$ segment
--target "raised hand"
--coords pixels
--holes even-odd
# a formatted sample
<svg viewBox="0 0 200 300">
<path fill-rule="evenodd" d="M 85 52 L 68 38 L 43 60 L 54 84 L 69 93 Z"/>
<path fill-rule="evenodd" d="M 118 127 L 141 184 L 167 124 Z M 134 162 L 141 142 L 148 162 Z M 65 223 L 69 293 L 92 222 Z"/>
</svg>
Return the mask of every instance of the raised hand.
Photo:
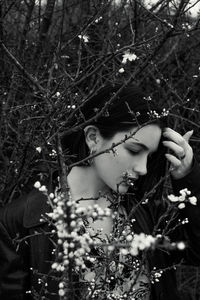
<svg viewBox="0 0 200 300">
<path fill-rule="evenodd" d="M 163 145 L 169 148 L 173 153 L 169 154 L 170 153 L 166 153 L 165 155 L 167 159 L 170 163 L 171 165 L 170 167 L 172 176 L 176 179 L 180 179 L 187 175 L 191 170 L 192 166 L 193 158 L 193 150 L 191 146 L 189 144 L 189 140 L 193 133 L 193 130 L 186 132 L 183 136 L 177 132 L 170 128 L 165 128 L 163 132 L 163 136 L 168 139 L 167 141 L 163 141 Z"/>
</svg>

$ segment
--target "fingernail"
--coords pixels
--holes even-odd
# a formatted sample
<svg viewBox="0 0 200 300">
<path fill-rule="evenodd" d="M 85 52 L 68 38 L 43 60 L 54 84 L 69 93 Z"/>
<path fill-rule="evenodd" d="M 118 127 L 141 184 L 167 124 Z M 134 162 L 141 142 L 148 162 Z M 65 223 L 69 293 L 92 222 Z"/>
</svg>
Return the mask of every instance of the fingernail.
<svg viewBox="0 0 200 300">
<path fill-rule="evenodd" d="M 194 131 L 195 130 L 191 130 L 188 132 L 192 135 Z"/>
</svg>

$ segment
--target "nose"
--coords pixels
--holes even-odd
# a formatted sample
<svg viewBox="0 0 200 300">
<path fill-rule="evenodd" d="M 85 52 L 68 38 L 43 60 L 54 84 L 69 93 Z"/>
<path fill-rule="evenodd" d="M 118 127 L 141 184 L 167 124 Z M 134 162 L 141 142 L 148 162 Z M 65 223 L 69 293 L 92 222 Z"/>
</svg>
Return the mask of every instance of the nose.
<svg viewBox="0 0 200 300">
<path fill-rule="evenodd" d="M 135 173 L 140 176 L 143 176 L 147 174 L 147 158 L 148 157 L 144 156 L 143 157 L 137 160 L 134 165 L 134 169 L 133 167 Z"/>
</svg>

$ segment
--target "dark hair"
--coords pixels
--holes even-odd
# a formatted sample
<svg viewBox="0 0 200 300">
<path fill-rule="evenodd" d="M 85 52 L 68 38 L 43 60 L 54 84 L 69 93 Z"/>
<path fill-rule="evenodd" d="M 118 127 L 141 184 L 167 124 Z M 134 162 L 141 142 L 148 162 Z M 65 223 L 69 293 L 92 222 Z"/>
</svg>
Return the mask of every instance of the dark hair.
<svg viewBox="0 0 200 300">
<path fill-rule="evenodd" d="M 139 124 L 141 125 L 149 122 L 158 124 L 162 128 L 164 125 L 163 119 L 155 118 L 155 110 L 159 115 L 161 112 L 152 100 L 149 100 L 139 87 L 132 84 L 126 87 L 121 84 L 116 84 L 114 85 L 108 85 L 102 88 L 99 92 L 89 99 L 81 109 L 80 115 L 76 116 L 71 122 L 71 126 L 81 124 L 85 120 L 89 120 L 97 114 L 113 96 L 117 94 L 116 98 L 108 105 L 103 113 L 96 119 L 90 122 L 89 125 L 93 125 L 97 126 L 103 138 L 110 139 L 118 132 L 127 130 Z M 68 154 L 72 155 L 71 160 L 72 163 L 80 161 L 89 155 L 89 150 L 85 142 L 84 130 L 80 128 L 80 130 L 68 135 L 62 137 L 62 148 L 68 150 Z"/>
</svg>

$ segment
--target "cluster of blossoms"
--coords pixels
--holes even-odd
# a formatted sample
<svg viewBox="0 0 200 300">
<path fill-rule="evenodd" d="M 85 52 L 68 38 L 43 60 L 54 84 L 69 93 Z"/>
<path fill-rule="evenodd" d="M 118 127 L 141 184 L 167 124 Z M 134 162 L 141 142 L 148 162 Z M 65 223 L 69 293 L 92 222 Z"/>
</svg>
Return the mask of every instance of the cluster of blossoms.
<svg viewBox="0 0 200 300">
<path fill-rule="evenodd" d="M 166 110 L 164 107 L 161 113 L 161 116 L 164 117 L 164 116 L 168 116 L 169 112 L 169 110 Z"/>
<path fill-rule="evenodd" d="M 185 246 L 184 242 L 171 243 L 169 239 L 159 235 L 154 236 L 143 233 L 137 234 L 133 232 L 132 223 L 136 221 L 133 219 L 128 222 L 125 221 L 123 209 L 119 207 L 113 210 L 108 208 L 102 209 L 99 205 L 95 204 L 87 206 L 81 206 L 82 198 L 78 203 L 72 200 L 70 193 L 66 195 L 60 192 L 48 194 L 47 188 L 38 181 L 34 186 L 48 197 L 53 209 L 47 216 L 55 226 L 56 230 L 51 231 L 57 234 L 57 246 L 55 250 L 55 260 L 52 264 L 52 269 L 62 274 L 59 286 L 59 294 L 62 299 L 66 299 L 69 286 L 68 272 L 71 267 L 73 274 L 78 274 L 80 282 L 85 284 L 83 291 L 85 299 L 98 297 L 98 299 L 130 299 L 130 292 L 133 296 L 135 292 L 133 287 L 135 284 L 135 278 L 139 277 L 145 269 L 144 265 L 137 256 L 143 251 L 153 250 L 158 247 L 165 249 L 176 249 L 183 250 Z M 102 235 L 100 230 L 93 228 L 94 221 L 104 220 L 104 218 L 112 218 L 113 228 L 109 236 Z M 154 270 L 147 274 L 151 283 L 159 281 L 163 271 Z M 186 189 L 180 191 L 179 201 L 185 201 L 187 198 L 190 203 L 195 203 L 193 196 L 188 198 L 190 192 Z M 130 180 L 131 174 L 125 173 L 126 180 Z M 110 262 L 106 265 L 103 264 L 105 259 Z M 175 199 L 170 194 L 169 198 Z M 124 273 L 126 275 L 123 279 Z M 109 269 L 109 272 L 105 271 Z"/>
<path fill-rule="evenodd" d="M 147 235 L 143 233 L 139 233 L 141 234 L 135 234 L 133 235 L 129 234 L 126 238 L 127 242 L 129 242 L 129 248 L 121 248 L 120 252 L 121 252 L 122 255 L 126 255 L 130 254 L 133 256 L 137 256 L 139 253 L 139 251 L 143 251 L 143 250 L 151 248 L 156 243 L 157 239 L 158 238 L 151 236 L 153 235 Z"/>
<path fill-rule="evenodd" d="M 72 201 L 69 195 L 69 200 L 65 203 L 66 199 L 62 194 L 52 199 L 55 205 L 52 213 L 48 213 L 48 216 L 54 220 L 57 231 L 58 239 L 58 244 L 63 246 L 63 254 L 62 262 L 53 264 L 52 268 L 58 271 L 64 270 L 63 267 L 69 264 L 69 259 L 73 260 L 75 269 L 78 271 L 80 269 L 85 269 L 85 259 L 88 261 L 94 262 L 93 258 L 89 257 L 88 253 L 89 254 L 91 250 L 91 246 L 95 244 L 92 236 L 91 235 L 91 231 L 85 229 L 84 219 L 87 224 L 89 218 L 92 218 L 93 221 L 110 215 L 110 210 L 107 208 L 103 210 L 97 204 L 93 206 L 83 207 L 79 206 L 76 202 Z M 67 215 L 66 205 L 69 211 L 68 217 Z"/>
<path fill-rule="evenodd" d="M 51 153 L 50 151 L 49 156 L 53 158 L 57 157 L 57 153 L 55 149 L 51 149 Z M 39 146 L 34 149 L 39 153 L 43 152 L 42 151 L 42 147 Z"/>
<path fill-rule="evenodd" d="M 190 191 L 187 188 L 183 189 L 179 191 L 180 195 L 178 196 L 172 195 L 174 194 L 168 195 L 168 200 L 169 198 L 170 202 L 177 204 L 178 208 L 181 209 L 185 208 L 185 203 L 187 203 L 187 202 L 193 205 L 197 205 L 197 198 L 194 196 L 189 196 L 191 195 L 191 191 Z"/>
<path fill-rule="evenodd" d="M 129 61 L 131 62 L 136 60 L 137 59 L 138 59 L 137 55 L 133 53 L 129 53 L 131 52 L 129 50 L 125 52 L 122 57 L 123 57 L 122 62 L 124 64 L 128 63 L 126 62 Z"/>
<path fill-rule="evenodd" d="M 41 184 L 38 180 L 36 183 L 35 181 L 34 187 L 40 191 L 41 192 L 45 193 L 46 195 L 47 191 L 47 187 L 45 185 L 41 185 Z"/>
<path fill-rule="evenodd" d="M 151 276 L 150 280 L 151 278 L 151 283 L 154 284 L 155 282 L 159 282 L 160 279 L 163 273 L 163 272 L 162 268 L 161 270 L 156 270 L 156 267 L 154 267 L 151 273 Z"/>
<path fill-rule="evenodd" d="M 104 18 L 101 16 L 99 17 L 95 20 L 95 23 L 98 23 Z"/>
<path fill-rule="evenodd" d="M 174 28 L 174 26 L 165 19 L 163 19 L 163 22 L 170 28 Z"/>
<path fill-rule="evenodd" d="M 182 250 L 185 249 L 185 245 L 183 242 L 179 242 L 175 243 L 176 242 L 170 243 L 171 242 L 167 239 L 169 238 L 162 239 L 165 238 L 159 235 L 156 236 L 148 235 L 144 233 L 139 233 L 141 234 L 136 234 L 130 235 L 132 234 L 127 235 L 126 239 L 127 243 L 128 241 L 127 248 L 122 248 L 121 247 L 120 252 L 122 255 L 126 255 L 131 254 L 132 256 L 136 256 L 138 255 L 140 251 L 142 251 L 150 249 L 154 249 L 158 246 L 162 246 L 165 245 L 165 248 L 176 249 Z"/>
<path fill-rule="evenodd" d="M 138 255 L 140 250 L 142 251 L 151 247 L 156 244 L 157 238 L 150 235 L 147 235 L 143 233 L 139 233 L 141 234 L 134 235 L 134 238 L 131 244 L 131 247 L 130 252 L 133 256 L 137 256 Z"/>
<path fill-rule="evenodd" d="M 82 35 L 83 34 L 79 35 L 78 34 L 79 39 L 83 41 L 84 43 L 88 43 L 89 41 L 89 36 L 88 36 L 84 34 Z"/>
<path fill-rule="evenodd" d="M 52 149 L 51 153 L 49 153 L 49 156 L 53 158 L 57 157 L 57 153 L 56 150 Z"/>
<path fill-rule="evenodd" d="M 150 117 L 154 119 L 158 119 L 163 117 L 168 116 L 169 112 L 169 111 L 164 108 L 163 108 L 162 112 L 160 114 L 154 110 L 153 111 L 151 110 L 148 112 L 147 113 Z"/>
<path fill-rule="evenodd" d="M 67 108 L 70 109 L 75 109 L 76 107 L 76 105 L 68 105 Z"/>
<path fill-rule="evenodd" d="M 185 30 L 191 30 L 192 28 L 192 27 L 187 21 L 186 23 L 182 23 L 182 29 Z"/>
<path fill-rule="evenodd" d="M 128 172 L 124 172 L 123 175 L 123 180 L 127 185 L 134 186 L 135 179 L 132 173 L 131 173 L 127 171 Z"/>
<path fill-rule="evenodd" d="M 181 241 L 179 242 L 170 242 L 170 240 L 167 236 L 163 236 L 159 234 L 155 236 L 150 235 L 143 233 L 143 232 L 139 234 L 133 233 L 130 226 L 125 225 L 120 238 L 119 237 L 120 245 L 120 254 L 125 256 L 130 255 L 134 257 L 137 257 L 140 251 L 144 251 L 146 250 L 153 249 L 153 250 L 158 247 L 164 248 L 172 250 L 176 249 L 180 250 L 184 250 L 185 248 L 185 243 Z M 181 223 L 184 224 L 188 223 L 188 219 L 187 218 Z"/>
<path fill-rule="evenodd" d="M 88 229 L 90 228 L 88 219 L 92 219 L 92 221 L 98 220 L 110 216 L 110 210 L 107 208 L 103 209 L 97 205 L 85 207 L 81 207 L 79 204 L 72 200 L 70 194 L 68 194 L 68 199 L 66 202 L 66 197 L 62 194 L 52 197 L 51 195 L 51 199 L 53 202 L 53 212 L 47 214 L 53 221 L 55 225 L 58 239 L 57 241 L 58 247 L 58 252 L 57 259 L 52 265 L 52 269 L 64 274 L 70 265 L 75 273 L 84 272 L 88 263 L 92 265 L 95 263 L 96 259 L 91 253 L 91 249 L 94 248 L 96 242 L 95 237 L 96 233 Z M 59 296 L 65 296 L 67 288 L 67 280 L 60 282 L 59 287 Z"/>
</svg>

